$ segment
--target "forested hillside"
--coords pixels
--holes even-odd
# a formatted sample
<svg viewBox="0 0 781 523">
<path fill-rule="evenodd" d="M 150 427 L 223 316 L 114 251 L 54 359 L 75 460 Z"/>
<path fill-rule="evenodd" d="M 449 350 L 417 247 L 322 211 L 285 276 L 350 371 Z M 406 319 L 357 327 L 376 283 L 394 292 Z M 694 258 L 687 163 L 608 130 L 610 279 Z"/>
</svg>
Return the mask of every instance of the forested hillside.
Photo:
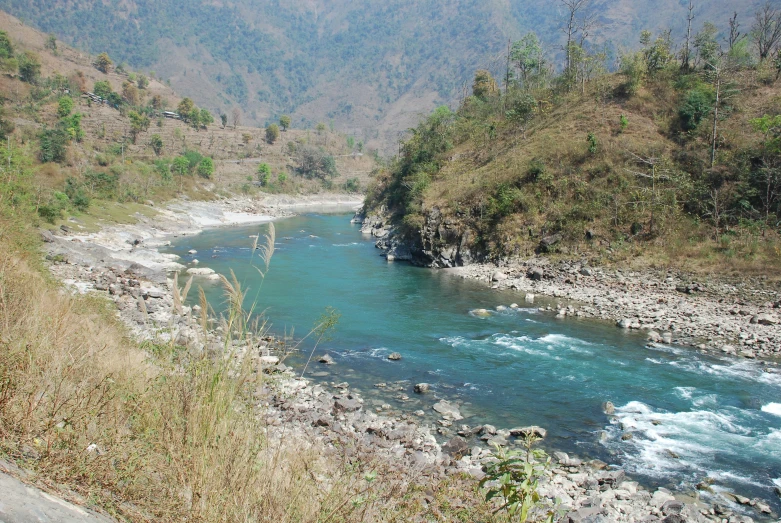
<svg viewBox="0 0 781 523">
<path fill-rule="evenodd" d="M 266 124 L 281 114 L 292 114 L 294 127 L 307 127 L 319 121 L 333 121 L 338 128 L 366 141 L 394 143 L 397 132 L 413 125 L 421 114 L 457 98 L 475 69 L 482 66 L 499 75 L 507 43 L 534 29 L 551 57 L 561 54 L 567 10 L 563 2 L 463 0 L 452 2 L 398 0 L 361 2 L 228 0 L 220 3 L 197 0 L 187 2 L 138 0 L 118 1 L 0 0 L 0 7 L 41 29 L 96 54 L 106 51 L 119 63 L 124 62 L 137 69 L 152 70 L 178 90 L 214 112 L 229 113 L 235 105 L 243 109 L 245 123 Z M 622 45 L 636 46 L 638 30 L 669 28 L 679 37 L 686 32 L 686 6 L 679 0 L 666 0 L 650 3 L 621 0 L 589 0 L 577 15 L 590 23 L 585 40 L 588 45 L 609 44 L 614 59 Z M 715 0 L 696 0 L 694 25 L 699 28 L 706 19 L 724 24 L 735 9 L 746 27 L 757 0 L 726 3 Z"/>
<path fill-rule="evenodd" d="M 662 33 L 637 33 L 642 49 L 621 57 L 620 73 L 606 73 L 605 56 L 573 45 L 565 58 L 563 73 L 551 76 L 535 39 L 524 39 L 512 55 L 512 85 L 504 92 L 487 70 L 475 73 L 471 94 L 453 111 L 443 105 L 408 135 L 398 159 L 389 166 L 368 199 L 369 208 L 381 216 L 382 229 L 390 221 L 396 224 L 396 235 L 386 242 L 392 254 L 424 265 L 447 266 L 547 253 L 609 260 L 640 256 L 648 263 L 687 265 L 710 271 L 725 268 L 777 273 L 779 266 L 779 226 L 781 218 L 781 96 L 778 87 L 781 74 L 781 12 L 768 5 L 751 31 L 732 31 L 733 38 L 723 43 L 718 35 L 726 29 L 711 24 L 693 34 L 686 56 L 686 43 Z"/>
</svg>

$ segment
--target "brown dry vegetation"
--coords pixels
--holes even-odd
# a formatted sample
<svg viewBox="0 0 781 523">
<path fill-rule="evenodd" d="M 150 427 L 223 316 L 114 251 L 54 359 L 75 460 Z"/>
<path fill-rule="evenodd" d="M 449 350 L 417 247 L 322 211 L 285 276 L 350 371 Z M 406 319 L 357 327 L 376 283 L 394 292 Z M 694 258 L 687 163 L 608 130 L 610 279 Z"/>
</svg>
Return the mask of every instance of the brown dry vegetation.
<svg viewBox="0 0 781 523">
<path fill-rule="evenodd" d="M 370 195 L 373 205 L 388 203 L 410 227 L 419 227 L 429 209 L 440 208 L 448 220 L 472 230 L 476 245 L 488 258 L 534 255 L 542 237 L 559 233 L 563 239 L 554 255 L 595 257 L 600 263 L 617 262 L 639 265 L 671 266 L 701 272 L 746 274 L 759 273 L 781 276 L 780 242 L 775 224 L 763 225 L 731 210 L 716 227 L 712 217 L 712 203 L 691 188 L 709 173 L 711 119 L 689 134 L 680 129 L 678 110 L 685 92 L 676 87 L 676 75 L 673 71 L 650 81 L 632 97 L 622 93 L 623 76 L 610 74 L 588 83 L 584 92 L 557 93 L 553 90 L 535 94 L 544 103 L 525 132 L 503 117 L 501 97 L 483 102 L 470 97 L 459 110 L 446 134 L 453 145 L 435 157 L 438 167 L 421 183 L 414 173 L 425 166 L 400 171 L 419 149 L 418 141 L 410 141 L 399 165 L 386 171 Z M 729 101 L 729 113 L 720 122 L 716 169 L 725 177 L 724 191 L 739 191 L 739 176 L 752 152 L 758 150 L 764 137 L 753 128 L 751 119 L 781 113 L 781 95 L 772 70 L 742 70 L 730 78 L 738 94 Z M 657 180 L 657 204 L 653 206 L 650 181 L 643 175 L 651 172 L 638 158 L 657 158 L 657 171 L 668 178 Z M 596 152 L 589 152 L 588 134 L 596 137 Z M 626 129 L 619 128 L 621 114 L 629 121 Z M 502 190 L 507 197 L 507 209 L 501 210 Z M 640 234 L 631 230 L 634 223 L 642 227 Z M 405 185 L 414 188 L 402 197 Z"/>
</svg>

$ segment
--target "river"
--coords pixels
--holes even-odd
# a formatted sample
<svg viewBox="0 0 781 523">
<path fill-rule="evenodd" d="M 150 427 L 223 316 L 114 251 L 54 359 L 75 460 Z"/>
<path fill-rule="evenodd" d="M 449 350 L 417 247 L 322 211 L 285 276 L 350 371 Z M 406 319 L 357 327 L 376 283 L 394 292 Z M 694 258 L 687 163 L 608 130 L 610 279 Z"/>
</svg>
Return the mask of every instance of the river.
<svg viewBox="0 0 781 523">
<path fill-rule="evenodd" d="M 320 344 L 315 355 L 328 351 L 337 363 L 327 367 L 313 360 L 307 372 L 311 378 L 327 382 L 347 382 L 362 393 L 370 409 L 385 403 L 409 413 L 421 409 L 432 415 L 431 406 L 438 396 L 460 402 L 464 423 L 474 426 L 488 422 L 500 428 L 537 424 L 548 429 L 547 447 L 618 465 L 646 484 L 687 490 L 708 476 L 716 485 L 749 497 L 757 496 L 773 502 L 776 511 L 781 507 L 772 487 L 781 485 L 781 375 L 764 372 L 760 362 L 716 357 L 673 346 L 648 347 L 643 336 L 623 331 L 610 324 L 587 319 L 555 319 L 555 313 L 539 309 L 556 301 L 538 299 L 531 305 L 520 293 L 489 291 L 484 284 L 455 277 L 446 271 L 417 268 L 401 263 L 388 263 L 345 214 L 308 214 L 276 221 L 276 251 L 263 284 L 250 261 L 252 234 L 265 233 L 267 225 L 215 229 L 177 240 L 168 251 L 180 255 L 184 264 L 197 257 L 202 265 L 226 274 L 231 268 L 248 290 L 248 303 L 257 296 L 257 310 L 265 310 L 273 332 L 305 336 L 330 306 L 342 315 L 330 339 Z M 301 345 L 301 354 L 291 360 L 300 369 L 312 349 L 311 338 Z M 219 285 L 204 284 L 211 304 L 221 304 Z M 431 383 L 432 391 L 424 396 L 411 390 L 419 382 Z M 615 417 L 604 415 L 602 405 L 606 400 L 616 404 Z M 402 359 L 393 363 L 386 358 L 391 352 L 400 352 Z M 393 384 L 399 390 L 377 389 L 375 383 Z M 480 307 L 492 311 L 486 317 L 473 312 Z"/>
</svg>

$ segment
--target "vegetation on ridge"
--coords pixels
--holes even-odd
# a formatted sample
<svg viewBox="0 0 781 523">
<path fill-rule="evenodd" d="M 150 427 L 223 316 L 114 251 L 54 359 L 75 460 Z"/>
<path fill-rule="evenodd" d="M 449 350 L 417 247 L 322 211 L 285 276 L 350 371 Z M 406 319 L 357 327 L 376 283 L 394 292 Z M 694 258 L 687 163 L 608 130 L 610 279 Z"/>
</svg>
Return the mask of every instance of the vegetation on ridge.
<svg viewBox="0 0 781 523">
<path fill-rule="evenodd" d="M 502 90 L 487 71 L 476 72 L 471 96 L 465 98 L 454 112 L 442 106 L 417 127 L 403 144 L 399 157 L 385 170 L 367 199 L 370 209 L 386 205 L 409 236 L 416 236 L 434 207 L 461 231 L 470 231 L 473 250 L 486 258 L 525 256 L 541 251 L 614 257 L 630 251 L 667 262 L 689 254 L 713 267 L 714 258 L 731 264 L 780 267 L 778 235 L 781 219 L 781 159 L 779 118 L 781 102 L 777 85 L 781 63 L 777 36 L 767 58 L 761 60 L 758 52 L 761 35 L 781 23 L 781 14 L 768 5 L 770 26 L 761 27 L 761 10 L 751 31 L 722 44 L 715 27 L 708 24 L 692 38 L 687 56 L 685 41 L 677 53 L 669 32 L 640 34 L 641 50 L 621 56 L 621 73 L 608 74 L 604 52 L 572 43 L 561 75 L 553 75 L 537 39 L 532 33 L 512 46 L 505 85 Z"/>
</svg>

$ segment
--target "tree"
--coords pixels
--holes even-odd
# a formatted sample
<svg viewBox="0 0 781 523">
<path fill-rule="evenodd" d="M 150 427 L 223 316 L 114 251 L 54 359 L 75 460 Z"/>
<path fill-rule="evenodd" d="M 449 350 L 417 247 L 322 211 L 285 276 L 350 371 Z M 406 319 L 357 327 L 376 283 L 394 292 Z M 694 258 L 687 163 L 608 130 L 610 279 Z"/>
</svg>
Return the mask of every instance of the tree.
<svg viewBox="0 0 781 523">
<path fill-rule="evenodd" d="M 653 78 L 657 73 L 666 67 L 673 61 L 671 32 L 669 30 L 662 32 L 651 44 L 651 33 L 647 31 L 643 31 L 641 38 L 646 65 L 646 71 L 649 76 Z"/>
<path fill-rule="evenodd" d="M 41 65 L 39 56 L 35 53 L 31 51 L 26 51 L 18 57 L 18 68 L 20 79 L 25 82 L 32 84 L 38 83 L 37 82 L 40 77 Z"/>
<path fill-rule="evenodd" d="M 73 107 L 73 100 L 68 96 L 64 96 L 59 99 L 58 104 L 58 108 L 57 112 L 58 116 L 62 118 L 67 116 L 71 114 Z"/>
<path fill-rule="evenodd" d="M 279 119 L 279 125 L 284 133 L 284 131 L 287 131 L 291 124 L 291 117 L 287 115 L 281 115 Z"/>
<path fill-rule="evenodd" d="M 11 134 L 14 130 L 15 126 L 13 122 L 8 118 L 5 109 L 0 105 L 0 140 L 5 140 L 7 136 Z"/>
<path fill-rule="evenodd" d="M 148 88 L 149 84 L 149 80 L 145 75 L 141 74 L 138 78 L 137 81 L 137 87 L 140 89 L 144 90 Z"/>
<path fill-rule="evenodd" d="M 568 78 L 574 78 L 575 71 L 573 65 L 572 54 L 576 45 L 576 36 L 581 33 L 581 41 L 587 37 L 583 33 L 587 32 L 588 26 L 592 25 L 593 19 L 589 17 L 583 19 L 579 19 L 579 13 L 583 11 L 589 5 L 589 0 L 560 0 L 567 11 L 563 30 L 566 36 L 566 41 L 564 49 L 565 53 L 565 76 Z"/>
<path fill-rule="evenodd" d="M 13 58 L 14 54 L 14 49 L 6 31 L 0 31 L 0 59 L 4 60 Z"/>
<path fill-rule="evenodd" d="M 764 225 L 768 226 L 771 212 L 776 206 L 781 194 L 781 169 L 779 165 L 779 155 L 781 151 L 781 115 L 771 116 L 766 114 L 762 117 L 751 120 L 752 125 L 756 131 L 761 132 L 764 136 L 761 148 L 761 166 L 756 173 L 756 184 L 760 186 L 759 197 L 762 203 L 764 216 Z"/>
<path fill-rule="evenodd" d="M 710 68 L 714 66 L 715 62 L 721 55 L 721 47 L 716 38 L 718 30 L 711 22 L 705 22 L 702 30 L 695 35 L 694 40 L 694 46 L 698 54 L 698 61 L 702 63 L 704 68 Z"/>
<path fill-rule="evenodd" d="M 134 144 L 136 143 L 136 139 L 138 134 L 147 130 L 150 124 L 150 120 L 149 117 L 136 111 L 130 111 L 128 115 L 130 120 L 131 132 L 131 139 Z"/>
<path fill-rule="evenodd" d="M 262 186 L 268 186 L 270 180 L 271 174 L 271 170 L 270 166 L 266 163 L 261 163 L 258 167 L 257 171 L 258 179 Z"/>
<path fill-rule="evenodd" d="M 163 108 L 165 104 L 161 96 L 159 95 L 155 95 L 151 98 L 150 104 L 153 109 L 159 110 L 163 109 Z"/>
<path fill-rule="evenodd" d="M 223 129 L 224 128 L 226 127 L 228 121 L 228 117 L 227 114 L 222 113 L 221 115 L 220 113 L 220 118 Z"/>
<path fill-rule="evenodd" d="M 475 74 L 472 88 L 473 96 L 481 100 L 485 101 L 489 98 L 495 96 L 498 92 L 498 87 L 496 82 L 488 70 L 478 70 Z"/>
<path fill-rule="evenodd" d="M 781 10 L 775 9 L 769 0 L 755 13 L 755 21 L 752 27 L 752 37 L 756 46 L 760 61 L 763 62 L 771 53 L 781 37 Z"/>
<path fill-rule="evenodd" d="M 212 158 L 208 157 L 204 157 L 198 165 L 197 170 L 198 175 L 204 178 L 209 179 L 214 171 L 214 164 Z"/>
<path fill-rule="evenodd" d="M 693 0 L 689 0 L 687 19 L 687 32 L 684 46 L 681 57 L 681 69 L 685 72 L 689 71 L 691 64 L 691 44 L 692 22 L 694 18 L 693 9 L 694 11 L 694 4 Z"/>
<path fill-rule="evenodd" d="M 189 173 L 190 163 L 186 157 L 182 156 L 177 156 L 173 161 L 171 168 L 172 174 L 179 176 L 180 180 L 180 191 L 183 191 L 183 186 L 184 176 Z"/>
<path fill-rule="evenodd" d="M 132 83 L 128 81 L 124 81 L 122 87 L 122 97 L 125 102 L 132 106 L 137 106 L 139 103 L 139 95 L 137 87 Z"/>
<path fill-rule="evenodd" d="M 103 52 L 97 56 L 94 65 L 97 69 L 104 73 L 108 74 L 113 66 L 113 62 L 107 53 Z"/>
<path fill-rule="evenodd" d="M 322 122 L 318 122 L 320 123 L 316 124 L 316 131 L 319 133 L 317 134 L 322 134 L 326 129 L 326 125 Z"/>
<path fill-rule="evenodd" d="M 642 85 L 647 71 L 646 66 L 647 66 L 645 58 L 641 51 L 627 54 L 622 56 L 620 62 L 620 71 L 627 79 L 623 86 L 624 90 L 631 95 L 636 94 Z"/>
<path fill-rule="evenodd" d="M 59 163 L 65 160 L 66 151 L 66 147 L 70 139 L 70 135 L 63 129 L 45 129 L 39 136 L 39 143 L 40 147 L 39 154 L 39 159 L 42 163 L 55 162 Z"/>
<path fill-rule="evenodd" d="M 527 88 L 532 87 L 534 81 L 544 76 L 547 65 L 541 45 L 537 36 L 534 32 L 530 32 L 520 40 L 512 44 L 510 54 L 510 58 L 513 64 L 518 71 L 520 76 L 519 80 L 521 85 Z"/>
<path fill-rule="evenodd" d="M 275 124 L 270 124 L 266 129 L 265 134 L 266 140 L 269 144 L 273 144 L 279 137 L 280 132 L 279 127 Z"/>
<path fill-rule="evenodd" d="M 252 134 L 248 133 L 242 133 L 242 142 L 246 145 L 248 145 L 252 139 Z"/>
<path fill-rule="evenodd" d="M 232 110 L 232 116 L 233 128 L 235 129 L 241 122 L 241 112 L 239 108 L 235 106 Z"/>
<path fill-rule="evenodd" d="M 189 118 L 191 112 L 195 107 L 195 103 L 188 97 L 184 97 L 180 102 L 177 107 L 177 111 L 180 116 L 184 119 Z"/>
<path fill-rule="evenodd" d="M 98 96 L 104 99 L 107 99 L 109 95 L 113 91 L 109 82 L 107 81 L 96 81 L 93 87 L 93 93 Z"/>
<path fill-rule="evenodd" d="M 52 51 L 55 55 L 57 51 L 57 40 L 55 35 L 53 34 L 49 34 L 44 45 L 45 49 Z"/>
<path fill-rule="evenodd" d="M 199 130 L 201 125 L 200 117 L 201 115 L 201 110 L 194 106 L 187 115 L 186 117 L 188 121 L 194 129 Z"/>
<path fill-rule="evenodd" d="M 209 125 L 211 125 L 214 121 L 214 119 L 210 112 L 206 109 L 201 109 L 199 117 L 200 125 L 207 129 Z"/>
<path fill-rule="evenodd" d="M 331 177 L 335 177 L 339 174 L 336 170 L 335 159 L 329 155 L 321 148 L 308 145 L 304 145 L 297 148 L 296 154 L 296 158 L 299 165 L 298 169 L 299 173 L 308 178 L 318 178 L 325 180 Z"/>
<path fill-rule="evenodd" d="M 157 156 L 160 156 L 163 150 L 164 146 L 163 140 L 159 134 L 153 134 L 150 138 L 149 144 Z"/>
</svg>

